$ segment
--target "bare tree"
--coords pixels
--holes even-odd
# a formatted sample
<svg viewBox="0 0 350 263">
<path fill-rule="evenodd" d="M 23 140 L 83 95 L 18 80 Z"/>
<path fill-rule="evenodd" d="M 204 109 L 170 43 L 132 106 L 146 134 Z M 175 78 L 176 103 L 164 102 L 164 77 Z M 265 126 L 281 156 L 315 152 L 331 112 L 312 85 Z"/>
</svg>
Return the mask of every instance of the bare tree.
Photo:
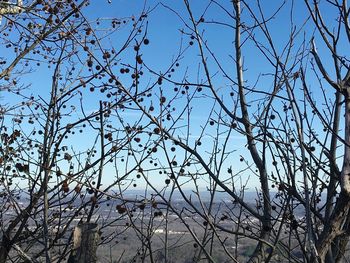
<svg viewBox="0 0 350 263">
<path fill-rule="evenodd" d="M 159 116 L 147 115 L 159 129 L 159 134 L 184 151 L 180 154 L 171 155 L 166 142 L 159 146 L 163 149 L 168 161 L 163 167 L 167 167 L 174 189 L 178 190 L 191 208 L 188 215 L 182 210 L 182 219 L 192 214 L 204 221 L 204 232 L 198 235 L 191 233 L 200 248 L 195 258 L 199 261 L 202 256 L 211 262 L 215 261 L 213 255 L 213 243 L 221 243 L 228 258 L 237 259 L 237 248 L 233 254 L 225 244 L 231 235 L 239 246 L 239 240 L 252 240 L 257 244 L 248 262 L 265 262 L 280 259 L 289 261 L 322 262 L 339 262 L 347 256 L 349 205 L 347 172 L 348 166 L 348 145 L 347 88 L 349 84 L 349 67 L 344 46 L 348 45 L 349 27 L 348 16 L 349 10 L 346 1 L 330 1 L 322 4 L 316 1 L 305 1 L 303 6 L 292 1 L 282 1 L 271 6 L 264 1 L 249 2 L 245 1 L 207 1 L 200 10 L 192 1 L 184 1 L 184 9 L 164 4 L 162 6 L 183 22 L 182 37 L 189 38 L 188 46 L 184 45 L 168 70 L 161 73 L 153 72 L 159 79 L 159 85 L 175 85 L 174 93 L 168 96 Z M 187 48 L 194 49 L 198 59 L 186 66 L 198 69 L 193 79 L 188 69 L 180 80 L 175 80 L 172 73 L 181 60 L 190 54 Z M 213 26 L 218 32 L 234 35 L 233 45 L 223 42 L 219 45 L 225 52 L 219 51 L 211 31 Z M 214 199 L 218 195 L 231 199 L 240 209 L 235 214 L 231 204 L 226 203 L 227 210 L 213 210 Z M 255 207 L 244 196 L 253 178 L 259 181 Z M 198 186 L 201 180 L 207 181 L 206 187 L 211 197 L 209 203 L 204 201 Z M 246 149 L 235 148 L 232 140 L 235 133 L 245 138 Z M 276 31 L 276 20 L 287 24 L 285 32 Z M 207 116 L 199 124 L 190 117 L 196 113 Z M 175 104 L 184 105 L 176 114 L 166 109 Z M 195 189 L 190 197 L 180 189 L 190 185 Z M 315 45 L 322 46 L 323 59 Z M 226 227 L 227 219 L 237 228 Z M 194 205 L 193 194 L 202 205 Z M 203 108 L 204 100 L 207 106 L 212 101 L 212 108 Z M 327 10 L 327 18 L 322 17 L 322 10 Z M 340 146 L 344 147 L 343 155 L 338 154 Z M 197 134 L 196 140 L 191 139 L 193 133 Z M 299 14 L 300 10 L 304 10 L 304 17 Z M 160 95 L 166 93 L 160 88 Z M 192 164 L 196 168 L 187 168 Z M 341 118 L 342 111 L 345 117 Z"/>
<path fill-rule="evenodd" d="M 349 213 L 349 76 L 349 60 L 347 56 L 350 32 L 347 1 L 227 1 L 208 0 L 199 2 L 186 0 L 177 3 L 159 2 L 152 8 L 140 4 L 139 16 L 90 20 L 88 1 L 38 1 L 15 4 L 22 12 L 2 11 L 1 41 L 8 51 L 1 55 L 0 82 L 4 98 L 12 100 L 1 104 L 1 223 L 2 233 L 0 261 L 26 259 L 34 262 L 42 257 L 48 262 L 63 262 L 71 252 L 72 228 L 79 222 L 96 222 L 101 230 L 100 247 L 110 247 L 111 253 L 107 261 L 162 262 L 184 261 L 193 262 L 342 262 L 348 255 Z M 165 12 L 170 21 L 179 21 L 168 45 L 177 49 L 165 59 L 161 49 L 154 50 L 152 43 L 159 41 L 157 25 L 150 23 Z M 48 90 L 37 92 L 34 87 L 39 72 L 50 76 L 50 83 L 39 83 Z M 162 56 L 162 65 L 151 57 Z M 138 186 L 143 190 L 129 191 Z"/>
<path fill-rule="evenodd" d="M 6 51 L 2 52 L 0 74 L 2 98 L 1 109 L 1 231 L 0 262 L 17 261 L 24 257 L 34 262 L 43 257 L 46 262 L 62 262 L 71 251 L 72 229 L 79 222 L 100 221 L 104 218 L 95 216 L 100 204 L 105 204 L 112 196 L 114 200 L 120 199 L 119 191 L 129 188 L 129 183 L 118 189 L 124 182 L 129 173 L 137 168 L 131 164 L 125 167 L 125 174 L 113 176 L 103 183 L 102 178 L 106 167 L 114 167 L 115 156 L 122 156 L 128 152 L 130 140 L 139 131 L 133 130 L 126 133 L 118 113 L 126 110 L 124 105 L 143 96 L 146 91 L 129 93 L 135 88 L 132 83 L 129 88 L 122 87 L 115 71 L 120 71 L 118 60 L 135 39 L 144 37 L 146 10 L 142 11 L 139 17 L 112 18 L 89 20 L 85 17 L 90 1 L 38 1 L 22 3 L 15 7 L 22 8 L 24 12 L 15 12 L 11 3 L 6 1 L 2 3 L 1 41 Z M 117 32 L 125 35 L 112 46 L 107 44 Z M 133 67 L 124 62 L 123 70 L 127 72 L 132 71 Z M 89 100 L 87 93 L 99 92 Z M 115 125 L 111 127 L 111 117 Z M 107 227 L 103 223 L 99 229 Z"/>
</svg>

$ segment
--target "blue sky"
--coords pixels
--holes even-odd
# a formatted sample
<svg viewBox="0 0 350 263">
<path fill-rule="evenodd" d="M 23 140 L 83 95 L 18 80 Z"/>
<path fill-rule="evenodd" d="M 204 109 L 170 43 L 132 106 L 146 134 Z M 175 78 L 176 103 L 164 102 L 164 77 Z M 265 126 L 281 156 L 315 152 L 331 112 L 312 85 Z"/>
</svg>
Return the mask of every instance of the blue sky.
<svg viewBox="0 0 350 263">
<path fill-rule="evenodd" d="M 132 15 L 138 17 L 143 8 L 152 10 L 147 18 L 148 24 L 146 37 L 150 42 L 148 46 L 144 45 L 141 50 L 143 60 L 147 66 L 157 73 L 164 72 L 172 63 L 179 51 L 180 43 L 185 51 L 179 61 L 179 67 L 174 67 L 171 80 L 182 81 L 184 77 L 192 82 L 203 82 L 205 78 L 196 43 L 189 47 L 191 31 L 183 22 L 190 23 L 183 1 L 142 1 L 112 0 L 110 5 L 107 1 L 100 0 L 92 2 L 83 14 L 90 20 L 105 18 L 115 18 L 129 21 Z M 203 14 L 204 22 L 199 25 L 199 29 L 222 66 L 231 77 L 235 80 L 234 51 L 234 31 L 229 27 L 234 21 L 213 3 L 208 8 L 208 1 L 194 0 L 190 1 L 194 16 L 198 20 Z M 243 55 L 245 70 L 246 85 L 253 87 L 258 80 L 257 88 L 268 92 L 273 89 L 272 76 L 266 75 L 274 70 L 267 61 L 261 58 L 259 50 L 251 43 L 247 43 L 243 48 Z M 293 24 L 299 27 L 306 21 L 307 15 L 303 1 L 288 1 L 277 17 L 269 22 L 270 33 L 279 52 L 288 41 L 290 30 L 291 20 L 285 18 L 290 14 L 291 2 L 295 4 Z M 191 111 L 190 144 L 194 145 L 195 140 L 200 136 L 202 127 L 209 118 L 216 118 L 219 110 L 208 92 L 204 92 L 193 100 Z M 43 66 L 35 68 L 35 72 L 27 75 L 22 81 L 24 85 L 32 84 L 27 92 L 47 98 L 51 80 L 50 75 L 51 70 Z M 234 151 L 226 161 L 221 171 L 226 171 L 228 167 L 233 166 L 235 171 L 239 171 L 245 168 L 244 163 L 238 161 L 241 155 L 245 156 L 248 152 L 245 148 L 245 138 L 237 133 L 230 134 L 228 151 Z M 234 100 L 228 95 L 229 91 L 235 91 L 234 85 L 223 76 L 208 52 L 207 54 L 209 67 L 213 82 L 223 100 L 230 107 L 234 107 Z M 107 49 L 112 46 L 118 46 L 123 42 L 132 26 L 130 21 L 114 35 L 105 39 L 103 44 Z M 98 109 L 98 101 L 105 96 L 96 91 L 92 94 L 83 90 L 83 102 L 87 112 L 92 112 Z M 200 151 L 209 160 L 213 145 L 214 127 L 206 127 L 202 140 L 203 145 Z M 298 37 L 292 52 L 297 52 L 297 49 L 304 37 L 307 45 L 314 31 L 310 23 L 306 23 Z M 121 55 L 116 68 L 117 73 L 122 64 L 134 63 L 135 52 L 132 44 Z M 78 148 L 87 146 L 87 138 L 95 138 L 92 130 L 84 135 L 75 135 L 65 143 L 74 143 Z M 263 2 L 263 9 L 267 17 L 273 13 L 283 1 L 268 1 Z M 139 120 L 139 115 L 133 111 L 120 112 L 126 123 L 133 124 Z M 175 97 L 174 85 L 168 82 L 160 87 L 165 95 L 170 98 Z M 144 69 L 145 75 L 140 81 L 140 87 L 144 88 L 157 77 Z M 173 102 L 178 112 L 186 105 L 185 95 Z M 155 185 L 164 186 L 165 176 L 154 176 L 150 175 L 154 180 Z M 322 45 L 318 45 L 319 51 L 325 55 L 326 66 L 330 58 L 329 53 Z M 132 81 L 129 76 L 119 75 L 120 80 L 128 87 Z M 267 41 L 257 29 L 255 33 L 258 40 L 266 45 Z M 333 21 L 333 13 L 327 11 L 324 18 L 329 21 Z M 251 190 L 258 185 L 258 178 L 253 178 L 250 185 Z M 254 172 L 248 171 L 242 176 L 243 180 L 253 176 Z M 230 1 L 218 1 L 232 11 Z M 66 118 L 74 119 L 82 115 L 79 111 Z M 242 18 L 252 22 L 251 18 L 245 10 Z M 321 94 L 316 91 L 314 95 L 316 100 L 322 101 Z M 187 129 L 179 127 L 176 131 L 178 136 Z M 222 143 L 228 134 L 224 133 L 218 136 Z M 229 24 L 229 26 L 214 24 L 213 20 Z M 344 55 L 349 51 L 349 47 L 343 44 Z M 154 92 L 155 96 L 159 95 L 160 89 L 157 85 Z M 310 85 L 317 85 L 315 79 L 311 76 Z M 172 11 L 167 6 L 173 9 L 182 17 L 183 21 Z M 252 102 L 250 110 L 255 111 L 257 106 Z M 217 112 L 210 117 L 210 111 L 214 107 Z M 106 168 L 106 174 L 115 172 L 110 168 Z M 178 125 L 186 125 L 185 117 Z M 181 150 L 175 158 L 182 159 Z M 147 118 L 143 117 L 142 123 L 148 123 Z M 208 180 L 204 180 L 201 184 L 203 188 Z M 156 106 L 156 97 L 151 100 Z M 149 106 L 150 100 L 146 100 L 145 105 Z M 157 105 L 155 113 L 160 112 Z M 256 99 L 255 94 L 250 100 Z M 142 39 L 142 33 L 137 39 Z M 98 29 L 103 30 L 102 24 Z M 6 94 L 7 98 L 14 98 Z M 145 185 L 140 183 L 139 188 Z M 315 127 L 320 127 L 318 122 Z M 316 41 L 320 36 L 316 35 Z M 185 34 L 180 33 L 183 29 Z"/>
</svg>

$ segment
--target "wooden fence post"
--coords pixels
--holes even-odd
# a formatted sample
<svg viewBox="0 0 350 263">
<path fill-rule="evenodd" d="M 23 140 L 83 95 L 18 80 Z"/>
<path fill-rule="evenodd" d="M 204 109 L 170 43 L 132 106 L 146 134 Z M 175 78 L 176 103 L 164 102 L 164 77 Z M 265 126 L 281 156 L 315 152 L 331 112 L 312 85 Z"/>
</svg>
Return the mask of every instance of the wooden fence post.
<svg viewBox="0 0 350 263">
<path fill-rule="evenodd" d="M 94 223 L 83 223 L 76 226 L 74 231 L 73 240 L 73 251 L 69 262 L 80 263 L 97 263 L 97 255 L 96 253 L 97 247 L 100 237 L 98 225 Z"/>
</svg>

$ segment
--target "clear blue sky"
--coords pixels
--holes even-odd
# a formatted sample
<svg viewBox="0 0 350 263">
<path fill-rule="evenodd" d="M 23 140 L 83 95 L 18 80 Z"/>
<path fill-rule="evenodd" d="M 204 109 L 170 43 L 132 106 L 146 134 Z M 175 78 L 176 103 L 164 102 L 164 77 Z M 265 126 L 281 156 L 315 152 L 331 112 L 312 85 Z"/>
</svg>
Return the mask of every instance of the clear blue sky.
<svg viewBox="0 0 350 263">
<path fill-rule="evenodd" d="M 179 61 L 180 65 L 172 74 L 172 79 L 181 82 L 184 74 L 190 82 L 201 82 L 205 78 L 196 43 L 189 47 L 191 30 L 183 23 L 191 23 L 183 1 L 178 0 L 158 1 L 148 1 L 112 0 L 110 4 L 103 0 L 94 0 L 84 13 L 89 20 L 105 18 L 129 19 L 133 15 L 138 18 L 143 8 L 152 10 L 148 17 L 147 37 L 151 44 L 142 47 L 141 52 L 145 64 L 157 73 L 163 72 L 169 67 L 179 51 L 179 47 L 182 42 L 183 48 L 188 48 Z M 226 14 L 213 2 L 208 6 L 208 1 L 194 0 L 190 1 L 194 16 L 198 20 L 203 16 L 204 22 L 199 25 L 200 33 L 203 33 L 208 45 L 219 61 L 221 67 L 235 80 L 234 53 L 234 33 L 231 27 L 234 20 Z M 243 56 L 245 68 L 246 86 L 253 87 L 257 82 L 257 88 L 268 92 L 273 89 L 272 78 L 268 75 L 273 69 L 266 60 L 261 58 L 261 54 L 254 44 L 248 43 L 243 47 Z M 291 3 L 294 3 L 293 25 L 300 27 L 306 20 L 308 16 L 303 1 L 288 1 L 277 16 L 268 23 L 270 33 L 280 53 L 289 39 L 291 21 L 289 18 Z M 203 92 L 201 96 L 193 101 L 191 114 L 190 143 L 193 146 L 196 139 L 200 136 L 201 128 L 209 117 L 210 111 L 214 104 L 209 92 Z M 32 93 L 47 98 L 50 84 L 50 72 L 52 68 L 41 67 L 23 80 L 23 84 L 32 84 L 27 94 Z M 236 90 L 220 71 L 214 60 L 206 53 L 213 82 L 219 93 L 229 108 L 233 108 L 233 101 L 228 95 L 228 91 Z M 232 166 L 236 172 L 244 168 L 239 161 L 240 155 L 246 155 L 245 144 L 245 138 L 234 132 L 230 137 L 228 151 L 236 151 L 225 161 L 222 171 L 226 171 L 228 167 Z M 200 150 L 204 157 L 209 161 L 214 141 L 210 136 L 215 134 L 215 126 L 206 128 L 202 141 L 203 145 Z M 104 40 L 103 44 L 106 48 L 120 45 L 127 35 L 132 23 L 127 23 L 120 31 Z M 87 113 L 98 109 L 98 102 L 102 95 L 93 95 L 85 92 L 84 101 Z M 308 21 L 298 37 L 292 52 L 296 52 L 304 36 L 307 45 L 314 31 Z M 127 64 L 134 63 L 135 52 L 132 44 L 120 57 L 116 69 L 123 63 Z M 84 135 L 77 135 L 68 140 L 67 144 L 71 143 L 82 148 L 87 145 L 88 138 L 93 136 L 91 132 Z M 261 2 L 266 17 L 270 16 L 283 1 L 274 1 L 266 0 Z M 132 111 L 121 113 L 131 125 L 139 119 L 138 114 Z M 145 75 L 140 82 L 140 87 L 144 88 L 157 77 L 145 71 Z M 173 84 L 167 83 L 161 87 L 165 95 L 169 98 L 175 96 Z M 163 186 L 166 176 L 150 175 L 156 185 Z M 184 96 L 172 105 L 179 110 L 185 106 Z M 119 75 L 120 80 L 127 86 L 131 85 L 131 78 Z M 327 10 L 324 17 L 328 21 L 334 21 L 334 13 Z M 318 45 L 319 50 L 325 55 L 326 61 L 331 58 L 323 45 Z M 255 33 L 258 40 L 266 45 L 267 41 L 257 29 Z M 231 1 L 217 1 L 227 9 L 232 11 Z M 182 136 L 186 129 L 180 128 L 174 131 L 176 135 Z M 259 184 L 257 178 L 253 178 L 250 185 L 252 189 Z M 248 23 L 252 21 L 245 9 L 242 19 L 247 19 Z M 254 173 L 247 171 L 243 176 L 244 181 Z M 178 151 L 176 158 L 181 160 L 183 152 Z M 252 101 L 251 112 L 256 111 L 256 105 Z M 226 133 L 219 136 L 221 143 L 225 139 Z M 82 115 L 78 113 L 69 117 L 73 119 Z M 344 45 L 344 55 L 350 49 Z M 111 169 L 107 168 L 106 174 L 115 172 Z M 153 95 L 159 94 L 158 85 Z M 315 100 L 321 94 L 314 92 Z M 149 106 L 151 100 L 146 100 L 145 105 Z M 186 119 L 178 123 L 185 125 Z M 146 124 L 148 120 L 144 118 L 142 123 Z M 215 109 L 218 113 L 219 108 L 216 104 Z M 178 13 L 172 12 L 167 6 Z M 200 186 L 205 186 L 205 180 Z M 138 187 L 144 187 L 141 182 Z M 181 30 L 187 33 L 182 35 Z M 248 99 L 255 100 L 254 96 Z M 98 28 L 103 30 L 103 25 Z M 175 154 L 170 154 L 172 159 Z M 119 167 L 125 167 L 121 163 Z M 212 118 L 216 117 L 215 113 Z M 183 21 L 178 16 L 182 17 Z"/>
</svg>

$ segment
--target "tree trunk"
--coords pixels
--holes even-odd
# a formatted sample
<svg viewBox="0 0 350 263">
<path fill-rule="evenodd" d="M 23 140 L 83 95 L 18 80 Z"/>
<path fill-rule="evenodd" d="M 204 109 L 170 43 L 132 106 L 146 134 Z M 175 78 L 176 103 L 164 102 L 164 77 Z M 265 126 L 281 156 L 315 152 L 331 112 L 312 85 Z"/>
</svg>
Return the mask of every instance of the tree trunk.
<svg viewBox="0 0 350 263">
<path fill-rule="evenodd" d="M 325 258 L 330 249 L 332 244 L 335 240 L 348 232 L 348 227 L 347 220 L 349 216 L 350 206 L 350 90 L 349 86 L 345 86 L 343 89 L 345 93 L 345 119 L 344 152 L 344 156 L 341 174 L 340 177 L 341 187 L 341 191 L 329 221 L 325 226 L 323 231 L 320 237 L 317 248 L 321 262 L 326 262 Z M 347 240 L 343 240 L 344 243 Z"/>
<path fill-rule="evenodd" d="M 317 248 L 321 263 L 326 262 L 325 258 L 326 258 L 327 253 L 331 247 L 332 242 L 338 237 L 344 234 L 345 228 L 343 230 L 344 222 L 348 216 L 350 205 L 350 196 L 344 191 L 342 191 L 339 196 L 336 205 L 332 214 L 333 215 L 331 219 L 329 224 L 326 225 L 317 243 Z"/>
<path fill-rule="evenodd" d="M 8 255 L 10 251 L 11 246 L 10 241 L 7 237 L 8 236 L 3 236 L 0 248 L 0 263 L 5 263 L 7 259 Z M 4 232 L 3 235 L 5 235 Z"/>
<path fill-rule="evenodd" d="M 0 263 L 5 263 L 8 255 L 8 251 L 9 252 L 6 248 L 7 247 L 1 246 L 0 249 Z"/>
<path fill-rule="evenodd" d="M 84 223 L 79 225 L 75 227 L 73 241 L 73 251 L 71 256 L 68 262 L 77 263 L 97 263 L 97 256 L 96 252 L 99 239 L 100 238 L 98 225 L 94 223 Z"/>
</svg>

